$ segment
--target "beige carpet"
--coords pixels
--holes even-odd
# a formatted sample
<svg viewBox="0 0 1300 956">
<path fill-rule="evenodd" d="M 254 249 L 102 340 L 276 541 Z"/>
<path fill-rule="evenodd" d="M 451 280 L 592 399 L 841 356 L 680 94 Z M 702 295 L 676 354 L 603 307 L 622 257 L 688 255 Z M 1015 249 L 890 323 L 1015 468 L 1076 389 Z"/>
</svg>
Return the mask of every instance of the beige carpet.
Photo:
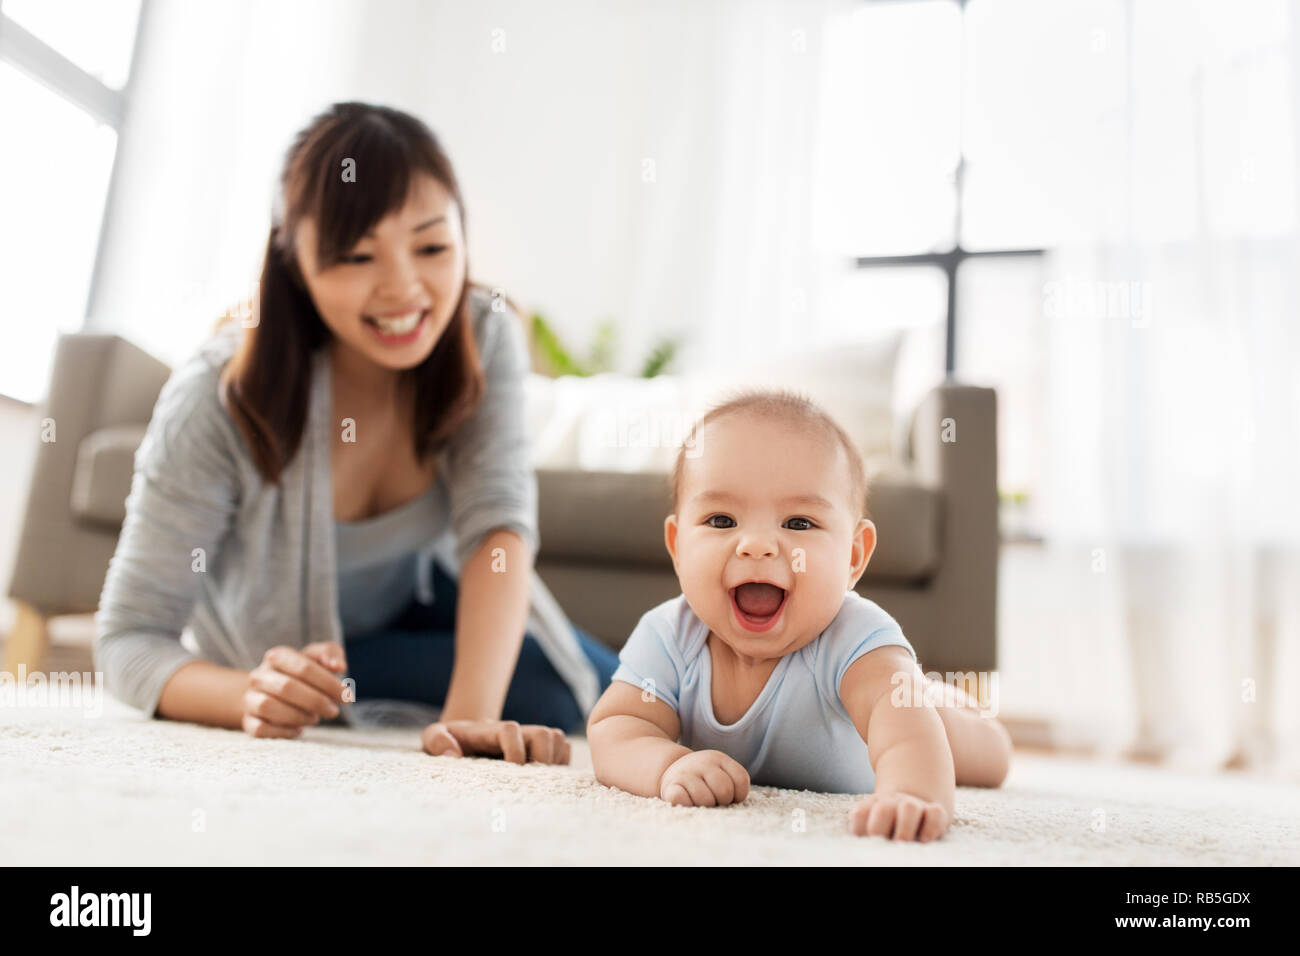
<svg viewBox="0 0 1300 956">
<path fill-rule="evenodd" d="M 718 809 L 676 808 L 600 786 L 592 776 L 585 742 L 576 739 L 572 767 L 514 766 L 487 759 L 430 758 L 419 750 L 418 731 L 311 728 L 298 741 L 257 740 L 237 732 L 145 719 L 107 698 L 102 716 L 87 718 L 79 710 L 0 706 L 0 862 L 11 864 L 96 865 L 129 864 L 631 864 L 1015 865 L 1020 864 L 1199 865 L 1300 864 L 1295 825 L 1300 802 L 1296 785 L 1239 775 L 1193 776 L 1148 767 L 1018 754 L 1008 783 L 1001 790 L 958 789 L 955 825 L 943 839 L 925 846 L 854 837 L 845 828 L 851 797 L 757 787 L 741 806 Z"/>
</svg>

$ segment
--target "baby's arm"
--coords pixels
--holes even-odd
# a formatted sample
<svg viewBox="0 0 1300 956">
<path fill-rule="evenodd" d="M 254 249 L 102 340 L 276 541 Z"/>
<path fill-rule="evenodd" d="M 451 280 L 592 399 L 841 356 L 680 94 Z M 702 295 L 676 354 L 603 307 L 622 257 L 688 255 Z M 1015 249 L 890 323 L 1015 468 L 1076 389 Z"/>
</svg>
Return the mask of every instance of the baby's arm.
<svg viewBox="0 0 1300 956">
<path fill-rule="evenodd" d="M 660 780 L 668 767 L 679 758 L 692 751 L 676 742 L 680 732 L 680 722 L 675 710 L 666 703 L 652 696 L 649 701 L 642 700 L 642 689 L 625 681 L 614 680 L 598 701 L 589 718 L 587 732 L 595 775 L 600 783 L 643 796 L 660 796 Z"/>
<path fill-rule="evenodd" d="M 677 742 L 681 723 L 675 709 L 656 697 L 646 700 L 640 687 L 615 679 L 599 700 L 588 719 L 587 734 L 597 782 L 646 797 L 659 797 L 670 803 L 691 806 L 711 806 L 743 801 L 748 794 L 749 778 L 743 766 L 725 754 L 712 750 L 696 752 Z"/>
<path fill-rule="evenodd" d="M 953 816 L 955 792 L 954 760 L 943 723 L 936 709 L 925 702 L 925 678 L 906 648 L 894 644 L 869 651 L 847 669 L 840 688 L 841 698 L 851 719 L 867 744 L 876 779 L 874 793 L 860 801 L 850 818 L 855 833 L 924 841 L 942 836 Z"/>
</svg>

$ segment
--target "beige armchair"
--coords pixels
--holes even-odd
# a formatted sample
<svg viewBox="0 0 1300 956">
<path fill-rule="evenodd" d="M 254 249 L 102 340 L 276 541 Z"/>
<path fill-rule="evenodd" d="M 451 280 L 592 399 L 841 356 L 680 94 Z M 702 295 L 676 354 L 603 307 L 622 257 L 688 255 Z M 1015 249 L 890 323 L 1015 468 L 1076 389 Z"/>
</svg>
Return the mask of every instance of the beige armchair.
<svg viewBox="0 0 1300 956">
<path fill-rule="evenodd" d="M 35 458 L 8 595 L 15 604 L 15 623 L 6 645 L 5 669 L 16 675 L 23 664 L 29 673 L 42 669 L 48 642 L 48 619 L 57 615 L 94 613 L 125 512 L 124 502 L 130 486 L 135 448 L 140 444 L 159 391 L 171 372 L 167 365 L 116 335 L 81 333 L 59 337 L 47 398 L 37 413 L 53 427 L 52 436 L 45 427 Z"/>
</svg>

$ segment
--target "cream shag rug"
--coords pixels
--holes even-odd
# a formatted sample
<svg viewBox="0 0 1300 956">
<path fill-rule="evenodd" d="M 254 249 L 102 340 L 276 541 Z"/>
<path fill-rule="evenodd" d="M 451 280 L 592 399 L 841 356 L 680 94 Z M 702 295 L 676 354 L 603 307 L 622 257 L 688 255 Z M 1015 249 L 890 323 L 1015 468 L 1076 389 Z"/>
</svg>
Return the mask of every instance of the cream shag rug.
<svg viewBox="0 0 1300 956">
<path fill-rule="evenodd" d="M 307 864 L 312 865 L 536 864 L 1093 865 L 1255 865 L 1300 863 L 1295 824 L 1299 807 L 1295 784 L 1241 775 L 1199 776 L 1134 765 L 1017 754 L 1008 782 L 999 790 L 958 788 L 955 823 L 943 840 L 924 845 L 855 837 L 845 827 L 853 797 L 756 787 L 743 805 L 724 808 L 677 808 L 601 786 L 592 775 L 585 740 L 574 739 L 572 766 L 511 765 L 488 759 L 433 758 L 420 751 L 418 730 L 310 727 L 299 740 L 257 740 L 239 732 L 154 720 L 105 698 L 102 716 L 85 718 L 79 710 L 0 706 L 0 856 L 6 864 L 139 865 Z"/>
</svg>

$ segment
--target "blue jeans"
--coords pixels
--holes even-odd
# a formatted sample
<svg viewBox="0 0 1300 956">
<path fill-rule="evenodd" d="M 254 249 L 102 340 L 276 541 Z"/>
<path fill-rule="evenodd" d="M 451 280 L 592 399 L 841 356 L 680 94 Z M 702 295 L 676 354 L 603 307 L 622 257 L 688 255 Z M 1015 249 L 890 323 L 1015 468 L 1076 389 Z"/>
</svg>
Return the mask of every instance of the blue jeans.
<svg viewBox="0 0 1300 956">
<path fill-rule="evenodd" d="M 384 629 L 344 637 L 349 676 L 355 679 L 357 699 L 378 698 L 414 701 L 442 708 L 450 683 L 454 654 L 455 610 L 458 592 L 457 583 L 433 561 L 430 568 L 436 603 L 427 606 L 415 600 Z M 503 707 L 502 719 L 556 727 L 570 733 L 582 729 L 586 721 L 569 687 L 557 673 L 534 636 L 526 633 Z M 617 652 L 574 626 L 580 646 L 598 673 L 601 691 L 608 687 L 618 663 Z"/>
</svg>

